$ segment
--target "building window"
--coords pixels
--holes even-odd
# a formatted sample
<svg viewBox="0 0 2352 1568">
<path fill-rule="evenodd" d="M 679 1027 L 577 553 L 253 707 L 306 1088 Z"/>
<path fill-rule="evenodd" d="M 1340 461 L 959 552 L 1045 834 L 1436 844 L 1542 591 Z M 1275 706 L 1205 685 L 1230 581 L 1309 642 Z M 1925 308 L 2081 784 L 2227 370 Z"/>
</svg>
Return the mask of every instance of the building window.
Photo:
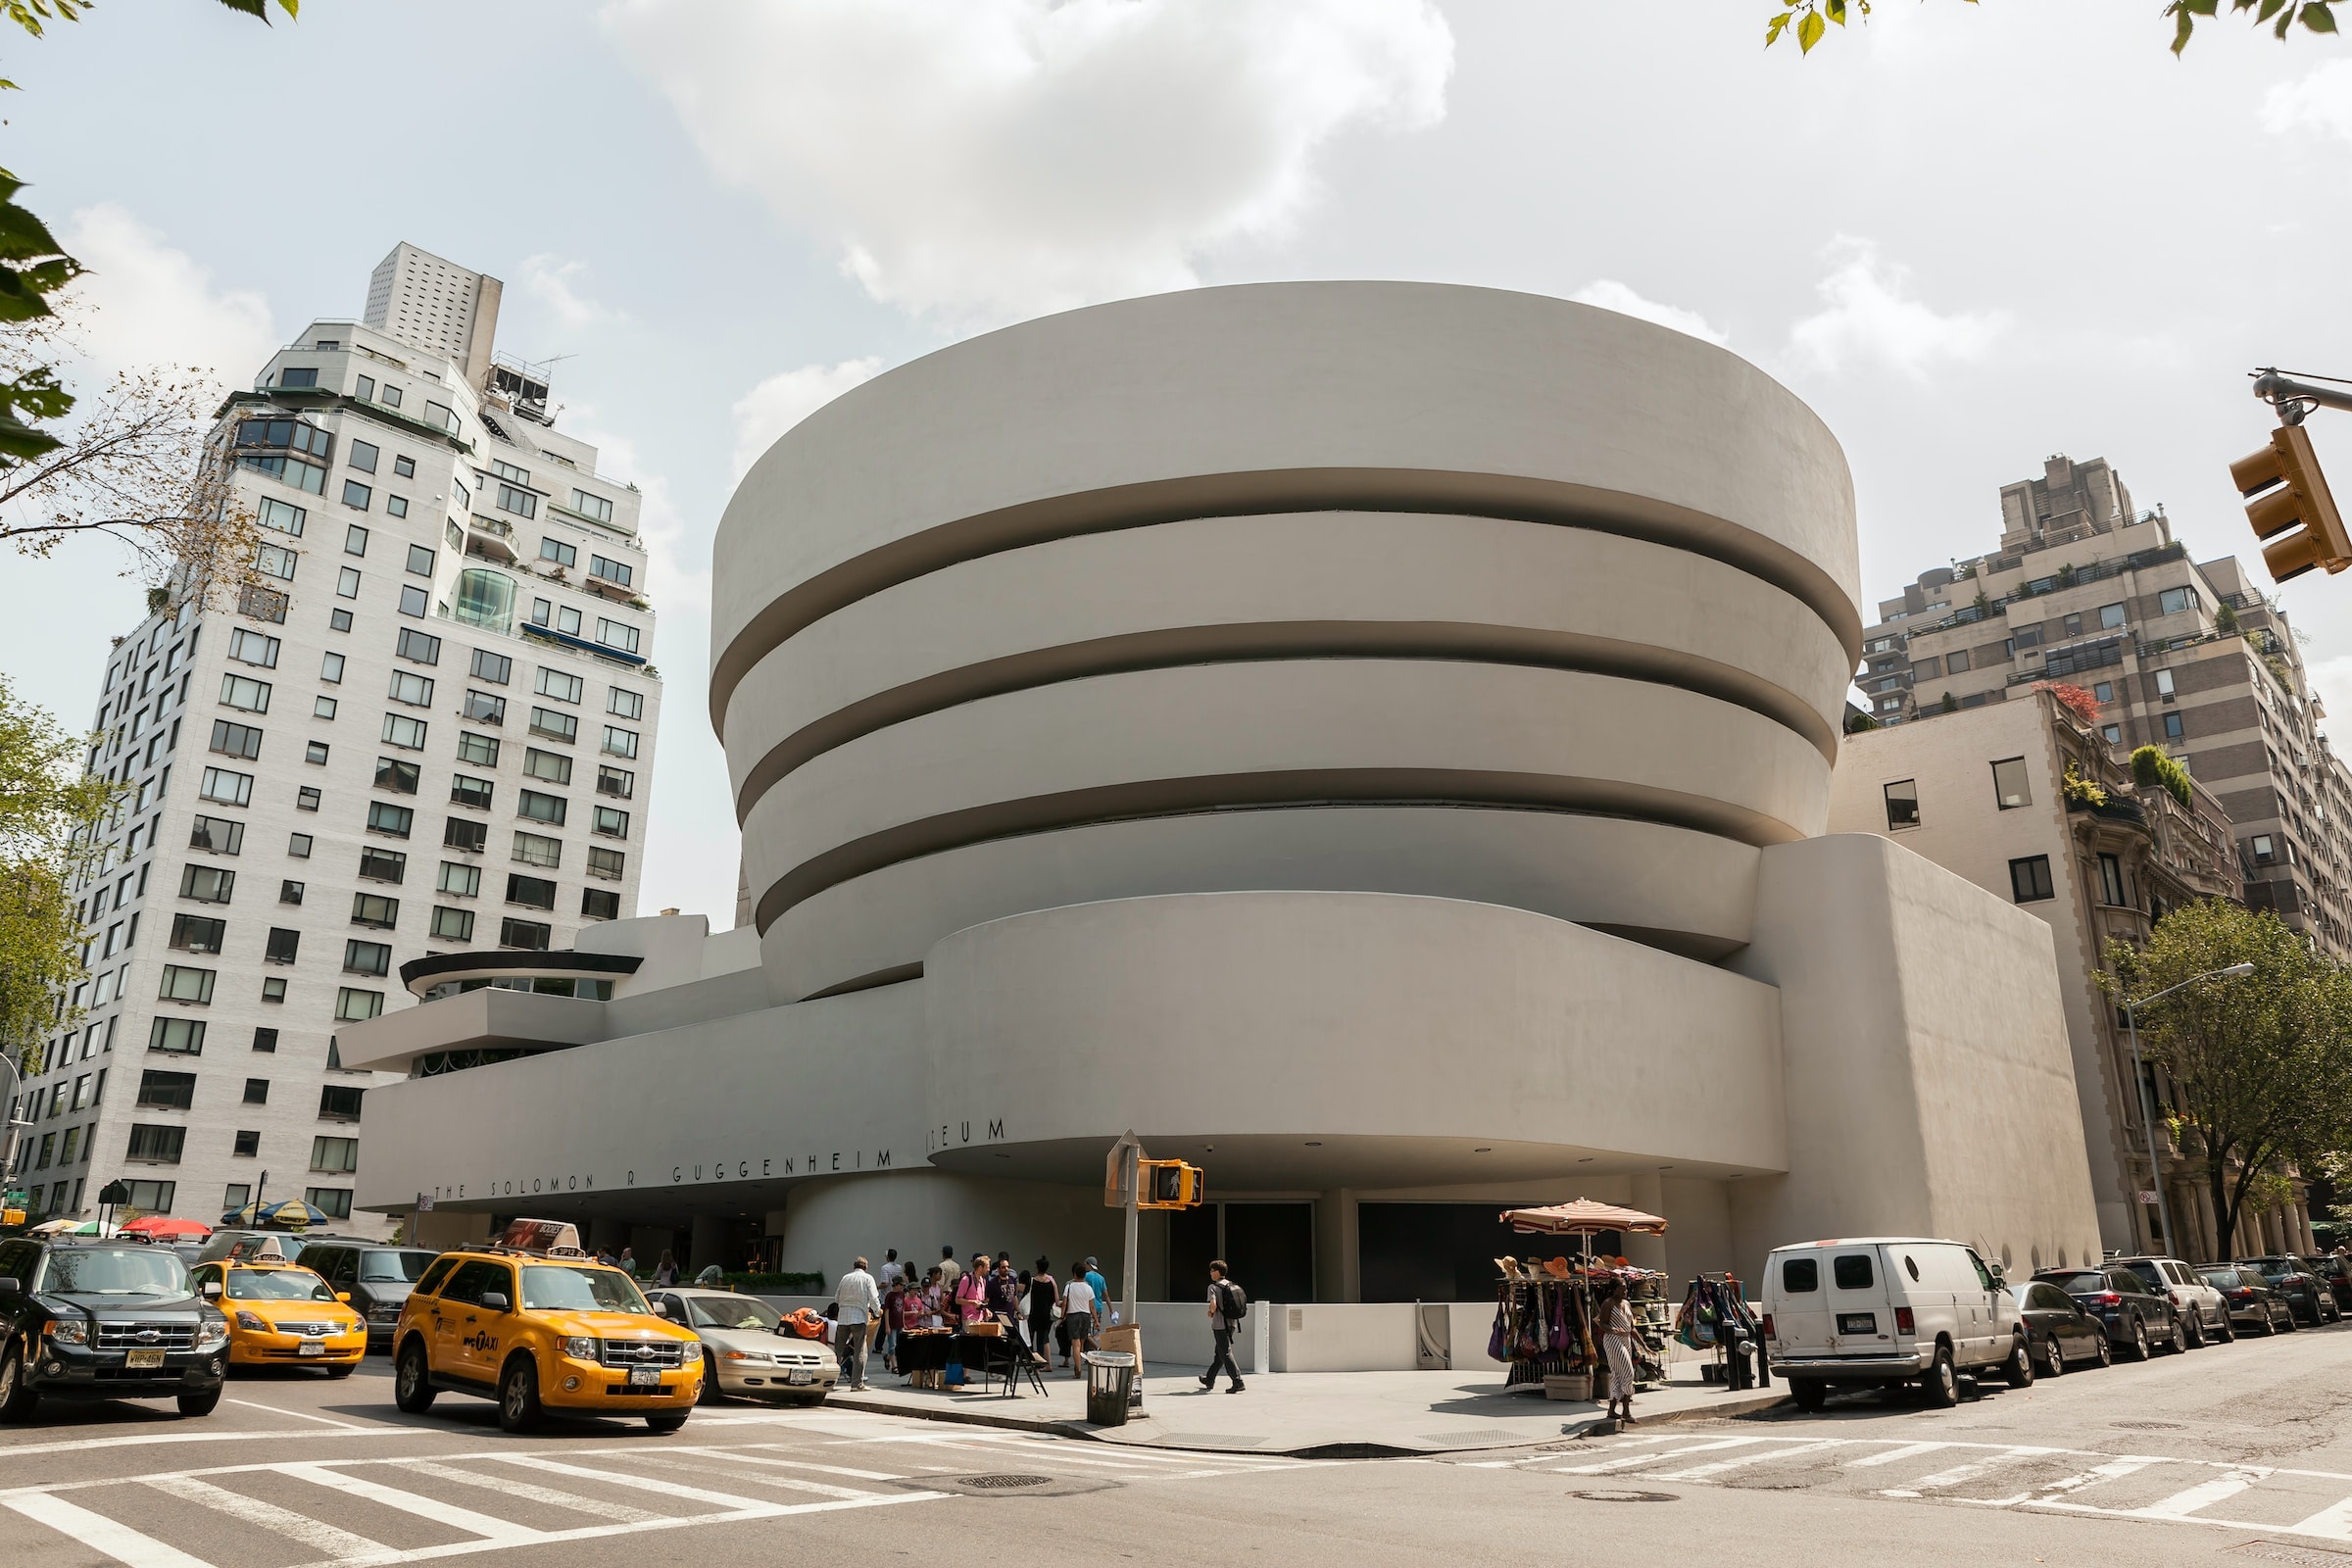
<svg viewBox="0 0 2352 1568">
<path fill-rule="evenodd" d="M 601 522 L 611 522 L 613 509 L 612 500 L 576 488 L 571 491 L 572 511 Z"/>
<path fill-rule="evenodd" d="M 371 488 L 358 481 L 347 479 L 344 484 L 341 498 L 344 505 L 353 509 L 365 511 L 368 509 L 371 499 Z"/>
<path fill-rule="evenodd" d="M 595 920 L 611 920 L 618 917 L 619 907 L 618 894 L 612 890 L 585 889 L 582 896 L 582 917 Z"/>
<path fill-rule="evenodd" d="M 596 785 L 598 793 L 627 800 L 633 796 L 633 771 L 600 765 Z"/>
<path fill-rule="evenodd" d="M 1995 761 L 1991 765 L 1998 808 L 2006 809 L 2030 806 L 2032 801 L 2026 761 L 2022 757 Z"/>
<path fill-rule="evenodd" d="M 127 1181 L 128 1205 L 143 1213 L 153 1215 L 169 1215 L 175 1197 L 175 1181 Z M 63 1183 L 59 1183 L 59 1191 L 63 1191 Z M 169 1129 L 176 1133 L 180 1129 Z"/>
<path fill-rule="evenodd" d="M 198 815 L 192 821 L 189 848 L 209 853 L 233 856 L 240 853 L 244 823 L 237 820 Z"/>
<path fill-rule="evenodd" d="M 272 688 L 270 683 L 232 674 L 223 674 L 220 697 L 220 705 L 254 712 L 267 712 Z"/>
<path fill-rule="evenodd" d="M 501 947 L 533 951 L 546 951 L 549 947 L 553 929 L 548 924 L 510 918 L 502 920 L 500 942 Z"/>
<path fill-rule="evenodd" d="M 319 1119 L 326 1120 L 357 1121 L 361 1118 L 364 1092 L 360 1087 L 330 1086 L 321 1088 L 319 1106 Z"/>
<path fill-rule="evenodd" d="M 1915 780 L 1902 780 L 1886 785 L 1884 790 L 1888 830 L 1893 831 L 1918 826 L 1920 822 L 1918 796 Z"/>
<path fill-rule="evenodd" d="M 345 609 L 337 608 L 330 612 L 330 630 L 340 633 L 347 633 L 351 631 L 354 623 L 351 612 Z M 356 579 L 353 588 L 356 596 Z M 282 614 L 277 618 L 282 621 Z"/>
<path fill-rule="evenodd" d="M 518 862 L 549 868 L 560 866 L 561 840 L 519 831 L 514 836 L 513 858 Z"/>
<path fill-rule="evenodd" d="M 531 711 L 529 728 L 532 734 L 565 743 L 576 742 L 577 720 L 575 716 L 543 708 L 534 707 Z"/>
<path fill-rule="evenodd" d="M 613 726 L 605 726 L 603 738 L 603 749 L 606 754 L 634 760 L 638 755 L 639 732 Z"/>
<path fill-rule="evenodd" d="M 196 1081 L 196 1074 L 158 1070 L 145 1070 L 142 1075 L 136 1102 L 137 1106 L 185 1109 L 191 1108 Z"/>
<path fill-rule="evenodd" d="M 405 715 L 386 713 L 383 717 L 381 736 L 383 743 L 404 749 L 422 750 L 426 742 L 427 725 L 424 720 Z"/>
<path fill-rule="evenodd" d="M 420 781 L 420 769 L 418 763 L 379 757 L 375 768 L 372 781 L 373 788 L 391 793 L 410 795 L 417 793 Z"/>
<path fill-rule="evenodd" d="M 336 699 L 322 695 L 314 697 L 314 717 L 331 721 L 336 717 L 338 707 Z"/>
<path fill-rule="evenodd" d="M 432 701 L 434 686 L 433 680 L 407 670 L 394 669 L 391 673 L 387 691 L 388 700 L 412 706 L 429 707 Z"/>
<path fill-rule="evenodd" d="M 1947 673 L 1959 673 L 1967 671 L 1970 666 L 1969 653 L 1965 650 L 1954 650 L 1945 657 L 1945 665 Z"/>
<path fill-rule="evenodd" d="M 517 813 L 518 817 L 553 825 L 564 825 L 568 804 L 564 798 L 528 789 L 518 791 Z"/>
<path fill-rule="evenodd" d="M 506 903 L 552 911 L 555 906 L 557 885 L 554 881 L 517 874 L 510 874 L 507 885 Z"/>
<path fill-rule="evenodd" d="M 2253 835 L 2251 842 L 2254 860 L 2259 864 L 2268 865 L 2276 863 L 2277 859 L 2275 841 L 2271 835 Z"/>
<path fill-rule="evenodd" d="M 405 879 L 405 854 L 367 847 L 362 853 L 359 870 L 360 878 L 397 884 Z"/>
<path fill-rule="evenodd" d="M 2009 860 L 2014 902 L 2021 904 L 2051 899 L 2054 895 L 2049 857 L 2045 855 Z"/>
<path fill-rule="evenodd" d="M 242 628 L 232 628 L 229 643 L 229 658 L 263 667 L 275 668 L 282 644 L 279 639 Z"/>
<path fill-rule="evenodd" d="M 486 847 L 487 826 L 483 822 L 458 817 L 445 818 L 444 846 L 457 849 L 464 853 L 482 854 Z"/>
<path fill-rule="evenodd" d="M 270 1081 L 265 1078 L 248 1078 L 245 1082 L 242 1103 L 251 1104 L 267 1104 Z"/>
<path fill-rule="evenodd" d="M 358 1160 L 358 1140 L 352 1137 L 315 1136 L 310 1169 L 318 1172 L 345 1173 L 356 1172 Z"/>
<path fill-rule="evenodd" d="M 473 911 L 456 907 L 435 906 L 432 910 L 429 933 L 435 939 L 468 943 L 472 938 L 474 918 Z"/>
<path fill-rule="evenodd" d="M 157 1000 L 205 1004 L 211 1003 L 217 971 L 208 969 L 167 964 L 162 967 Z"/>
<path fill-rule="evenodd" d="M 415 476 L 416 470 L 415 461 L 410 457 L 404 455 L 395 457 L 394 471 L 396 476 L 406 478 Z"/>
<path fill-rule="evenodd" d="M 193 953 L 219 955 L 224 940 L 225 921 L 218 918 L 176 913 L 173 917 L 168 944 L 172 949 Z"/>
<path fill-rule="evenodd" d="M 263 731 L 257 727 L 232 723 L 226 720 L 215 720 L 212 731 L 210 751 L 246 760 L 259 760 Z"/>
<path fill-rule="evenodd" d="M 317 741 L 308 741 L 306 745 L 306 763 L 314 765 L 324 765 L 328 760 L 330 749 L 327 743 Z"/>
<path fill-rule="evenodd" d="M 226 904 L 232 901 L 235 872 L 229 869 L 194 864 L 183 866 L 179 897 L 198 902 Z"/>
<path fill-rule="evenodd" d="M 453 896 L 469 898 L 479 895 L 480 867 L 457 862 L 445 862 L 440 863 L 439 891 Z"/>
<path fill-rule="evenodd" d="M 184 1140 L 185 1127 L 173 1125 L 132 1124 L 126 1155 L 128 1159 L 164 1163 L 176 1163 L 180 1160 Z"/>
<path fill-rule="evenodd" d="M 608 696 L 608 711 L 616 715 L 634 720 L 643 718 L 643 697 L 641 693 L 619 688 L 610 688 Z"/>
<path fill-rule="evenodd" d="M 281 964 L 291 964 L 297 961 L 301 932 L 287 928 L 270 928 L 267 940 L 265 956 L 267 961 Z"/>
<path fill-rule="evenodd" d="M 471 656 L 470 670 L 473 676 L 491 684 L 509 684 L 512 672 L 512 661 L 510 657 L 475 649 Z"/>
<path fill-rule="evenodd" d="M 2121 726 L 2116 724 L 2109 724 L 2102 727 L 2101 733 L 2104 739 L 2111 745 L 2120 745 L 2123 738 Z"/>
<path fill-rule="evenodd" d="M 336 591 L 337 598 L 358 599 L 363 579 L 361 571 L 357 568 L 347 566 L 340 569 Z M 336 629 L 349 630 L 348 625 Z"/>
<path fill-rule="evenodd" d="M 553 562 L 564 567 L 576 566 L 577 553 L 576 547 L 551 537 L 541 540 L 540 559 Z"/>
<path fill-rule="evenodd" d="M 313 1187 L 305 1190 L 305 1200 L 331 1218 L 348 1219 L 351 1212 L 352 1189 Z"/>
<path fill-rule="evenodd" d="M 390 945 L 350 939 L 346 943 L 346 954 L 343 966 L 346 973 L 375 976 L 384 976 L 388 974 L 391 950 Z"/>
<path fill-rule="evenodd" d="M 2097 682 L 2093 689 L 2093 694 L 2096 701 L 2102 705 L 2114 702 L 2114 694 L 2112 682 Z"/>
<path fill-rule="evenodd" d="M 281 977 L 271 977 L 264 979 L 261 999 L 265 1004 L 283 1004 L 287 995 L 287 981 Z"/>
<path fill-rule="evenodd" d="M 257 503 L 257 520 L 262 526 L 299 538 L 303 532 L 307 515 L 305 509 L 285 503 L 274 498 L 265 497 Z"/>
<path fill-rule="evenodd" d="M 320 809 L 322 798 L 320 787 L 313 786 L 298 787 L 297 806 L 298 810 L 315 812 Z"/>
<path fill-rule="evenodd" d="M 304 882 L 284 879 L 281 883 L 280 904 L 298 906 L 303 903 L 305 888 Z"/>
<path fill-rule="evenodd" d="M 430 548 L 416 543 L 407 547 L 406 569 L 409 574 L 429 577 L 433 575 L 435 564 L 435 554 Z"/>
<path fill-rule="evenodd" d="M 466 720 L 503 727 L 506 701 L 503 697 L 477 690 L 467 689 L 461 713 Z"/>
<path fill-rule="evenodd" d="M 2160 614 L 2173 614 L 2192 608 L 2197 603 L 2191 588 L 2183 586 L 2161 590 L 2159 595 Z"/>
<path fill-rule="evenodd" d="M 370 803 L 367 824 L 368 831 L 402 838 L 410 837 L 414 818 L 414 808 L 386 803 Z"/>
<path fill-rule="evenodd" d="M 281 580 L 291 581 L 295 576 L 298 559 L 297 553 L 287 548 L 265 543 L 258 547 L 256 555 L 256 568 L 265 575 Z"/>
<path fill-rule="evenodd" d="M 396 898 L 380 895 L 359 893 L 354 895 L 351 923 L 376 929 L 393 929 L 397 925 L 399 902 Z"/>
<path fill-rule="evenodd" d="M 351 556 L 365 558 L 370 535 L 368 527 L 354 523 L 347 524 L 345 553 Z"/>
<path fill-rule="evenodd" d="M 2168 740 L 2181 740 L 2184 736 L 2184 728 L 2183 715 L 2177 710 L 2162 714 L 2163 733 Z"/>
<path fill-rule="evenodd" d="M 274 1054 L 277 1048 L 278 1032 L 276 1028 L 257 1027 L 254 1034 L 252 1050 L 259 1053 Z"/>
<path fill-rule="evenodd" d="M 2112 854 L 2100 854 L 2097 858 L 2102 903 L 2112 906 L 2131 906 L 2120 858 Z"/>
<path fill-rule="evenodd" d="M 579 676 L 542 666 L 537 672 L 535 688 L 537 693 L 567 704 L 577 704 L 583 695 L 584 680 Z"/>
<path fill-rule="evenodd" d="M 323 682 L 338 684 L 343 681 L 346 657 L 338 653 L 325 653 L 322 658 L 320 678 Z"/>
<path fill-rule="evenodd" d="M 372 444 L 355 439 L 348 443 L 346 462 L 353 469 L 371 474 L 377 471 L 379 449 Z"/>
<path fill-rule="evenodd" d="M 615 837 L 626 837 L 629 829 L 629 813 L 613 808 L 599 806 L 592 809 L 592 831 L 597 834 Z"/>
<path fill-rule="evenodd" d="M 2069 638 L 2079 636 L 2082 630 L 2082 616 L 2079 613 L 2069 613 L 2062 618 L 2063 634 Z"/>
<path fill-rule="evenodd" d="M 2167 668 L 2154 671 L 2155 687 L 2161 698 L 2167 702 L 2174 700 L 2176 693 L 2175 679 L 2173 670 Z"/>
<path fill-rule="evenodd" d="M 496 486 L 495 504 L 497 508 L 526 518 L 535 517 L 537 497 L 528 492 L 502 483 Z"/>
<path fill-rule="evenodd" d="M 2127 622 L 2126 606 L 2120 603 L 2100 607 L 2097 612 L 2101 629 L 2115 629 L 2123 627 Z"/>
<path fill-rule="evenodd" d="M 595 640 L 602 645 L 633 654 L 638 651 L 640 634 L 638 628 L 630 624 L 599 617 Z"/>
<path fill-rule="evenodd" d="M 456 773 L 452 778 L 451 799 L 452 804 L 476 809 L 490 809 L 494 795 L 494 781 Z"/>
<path fill-rule="evenodd" d="M 425 665 L 434 665 L 438 663 L 441 648 L 441 638 L 411 628 L 402 628 L 398 635 L 396 651 L 400 658 Z"/>
<path fill-rule="evenodd" d="M 615 562 L 600 556 L 592 556 L 590 573 L 594 577 L 609 581 L 622 588 L 631 587 L 633 579 L 633 569 L 627 564 Z"/>
<path fill-rule="evenodd" d="M 625 856 L 620 850 L 591 846 L 587 852 L 586 871 L 588 876 L 611 880 L 618 880 L 624 875 Z"/>
<path fill-rule="evenodd" d="M 334 1016 L 338 1021 L 362 1021 L 379 1016 L 383 1009 L 383 993 L 348 987 L 338 988 Z"/>
</svg>

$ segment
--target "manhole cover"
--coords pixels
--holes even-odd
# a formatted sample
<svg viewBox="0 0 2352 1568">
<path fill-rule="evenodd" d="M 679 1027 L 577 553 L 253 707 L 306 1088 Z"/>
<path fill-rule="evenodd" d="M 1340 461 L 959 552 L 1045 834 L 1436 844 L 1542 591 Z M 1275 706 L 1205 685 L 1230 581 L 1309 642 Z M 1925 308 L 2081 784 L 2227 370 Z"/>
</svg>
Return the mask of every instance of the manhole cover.
<svg viewBox="0 0 2352 1568">
<path fill-rule="evenodd" d="M 2271 1561 L 2301 1565 L 2305 1568 L 2342 1568 L 2343 1563 L 2352 1562 L 2352 1556 L 2329 1547 L 2293 1544 L 2271 1540 L 2254 1540 L 2231 1548 L 2230 1553 Z"/>
<path fill-rule="evenodd" d="M 1020 1489 L 1050 1484 L 1054 1478 L 1040 1475 L 1018 1474 L 986 1474 L 956 1478 L 956 1485 L 979 1491 L 1000 1491 Z"/>
<path fill-rule="evenodd" d="M 1515 1446 L 1525 1441 L 1532 1434 L 1528 1431 L 1490 1427 L 1421 1435 L 1416 1441 L 1439 1446 L 1464 1448 Z"/>
<path fill-rule="evenodd" d="M 1678 1494 L 1657 1492 L 1616 1489 L 1572 1490 L 1567 1495 L 1584 1500 L 1610 1502 L 1662 1502 L 1679 1500 Z"/>
<path fill-rule="evenodd" d="M 2184 1423 L 2157 1420 L 2129 1420 L 2111 1422 L 2110 1425 L 2119 1429 L 2154 1431 L 2159 1430 L 2176 1430 L 2183 1427 Z"/>
</svg>

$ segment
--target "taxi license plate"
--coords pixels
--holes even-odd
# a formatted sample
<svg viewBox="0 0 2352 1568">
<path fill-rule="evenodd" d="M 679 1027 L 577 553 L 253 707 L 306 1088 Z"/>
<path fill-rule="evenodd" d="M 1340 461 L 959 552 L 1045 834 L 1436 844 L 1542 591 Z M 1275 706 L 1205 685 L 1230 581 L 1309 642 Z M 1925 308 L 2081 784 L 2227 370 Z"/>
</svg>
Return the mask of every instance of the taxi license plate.
<svg viewBox="0 0 2352 1568">
<path fill-rule="evenodd" d="M 323 1343 L 318 1341 L 305 1341 L 298 1346 L 297 1354 L 303 1357 L 322 1356 L 325 1349 Z"/>
<path fill-rule="evenodd" d="M 639 1366 L 629 1369 L 628 1385 L 633 1388 L 646 1387 L 658 1388 L 662 1383 L 661 1369 L 654 1367 Z"/>
<path fill-rule="evenodd" d="M 161 1368 L 165 1361 L 165 1351 L 158 1349 L 132 1349 L 127 1351 L 125 1364 L 128 1369 L 146 1369 Z"/>
<path fill-rule="evenodd" d="M 815 1380 L 815 1374 L 806 1371 L 794 1371 L 787 1374 L 786 1382 L 790 1386 L 805 1386 L 812 1384 Z"/>
</svg>

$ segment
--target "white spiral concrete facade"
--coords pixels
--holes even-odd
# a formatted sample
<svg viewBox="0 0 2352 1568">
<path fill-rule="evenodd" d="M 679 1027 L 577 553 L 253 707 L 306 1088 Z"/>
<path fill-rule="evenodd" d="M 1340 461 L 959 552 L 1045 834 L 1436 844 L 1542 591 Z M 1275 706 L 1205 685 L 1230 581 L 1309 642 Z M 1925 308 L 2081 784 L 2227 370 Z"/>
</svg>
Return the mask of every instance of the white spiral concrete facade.
<svg viewBox="0 0 2352 1568">
<path fill-rule="evenodd" d="M 368 1168 L 383 1202 L 423 1190 L 454 1209 L 573 1205 L 588 1219 L 765 1213 L 788 1266 L 827 1269 L 892 1240 L 895 1216 L 953 1213 L 1031 1255 L 1026 1226 L 1102 1250 L 1070 1205 L 1120 1130 L 1209 1165 L 1220 1192 L 1314 1202 L 1317 1294 L 1354 1296 L 1358 1201 L 1599 1197 L 1668 1205 L 1678 1269 L 1748 1259 L 1796 1231 L 1947 1231 L 2034 1261 L 2096 1251 L 2047 927 L 1879 841 L 1820 838 L 1860 624 L 1851 486 L 1838 442 L 1794 396 L 1726 350 L 1599 309 L 1535 296 L 1438 285 L 1318 282 L 1200 290 L 1076 311 L 956 345 L 859 386 L 784 435 L 742 480 L 715 542 L 711 713 L 729 758 L 764 1006 L 715 970 L 642 971 L 549 1054 L 379 1090 L 368 1111 L 427 1153 Z M 2051 1169 L 1994 1167 L 1930 1118 L 1925 1084 L 1997 1108 Z M 507 1155 L 466 1141 L 485 1090 L 584 1099 Z M 346 1032 L 344 1060 L 398 1065 L 431 1045 L 435 1004 Z M 682 1077 L 713 1086 L 685 1131 L 641 1116 Z M 1923 1015 L 1925 997 L 1968 997 L 1967 1018 Z M 1822 1085 L 1874 1087 L 1826 1115 Z M 474 1006 L 468 1043 L 501 1038 Z"/>
</svg>

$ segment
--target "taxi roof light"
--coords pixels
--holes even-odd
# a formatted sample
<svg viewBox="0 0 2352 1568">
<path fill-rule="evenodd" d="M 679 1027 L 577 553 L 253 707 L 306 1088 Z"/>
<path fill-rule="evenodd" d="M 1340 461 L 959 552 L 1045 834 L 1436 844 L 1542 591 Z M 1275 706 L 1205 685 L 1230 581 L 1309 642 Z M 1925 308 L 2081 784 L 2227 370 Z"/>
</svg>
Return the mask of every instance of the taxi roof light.
<svg viewBox="0 0 2352 1568">
<path fill-rule="evenodd" d="M 537 1257 L 590 1260 L 590 1255 L 581 1246 L 576 1226 L 568 1222 L 524 1218 L 514 1219 L 496 1239 L 463 1243 L 452 1250 L 514 1254 Z"/>
</svg>

